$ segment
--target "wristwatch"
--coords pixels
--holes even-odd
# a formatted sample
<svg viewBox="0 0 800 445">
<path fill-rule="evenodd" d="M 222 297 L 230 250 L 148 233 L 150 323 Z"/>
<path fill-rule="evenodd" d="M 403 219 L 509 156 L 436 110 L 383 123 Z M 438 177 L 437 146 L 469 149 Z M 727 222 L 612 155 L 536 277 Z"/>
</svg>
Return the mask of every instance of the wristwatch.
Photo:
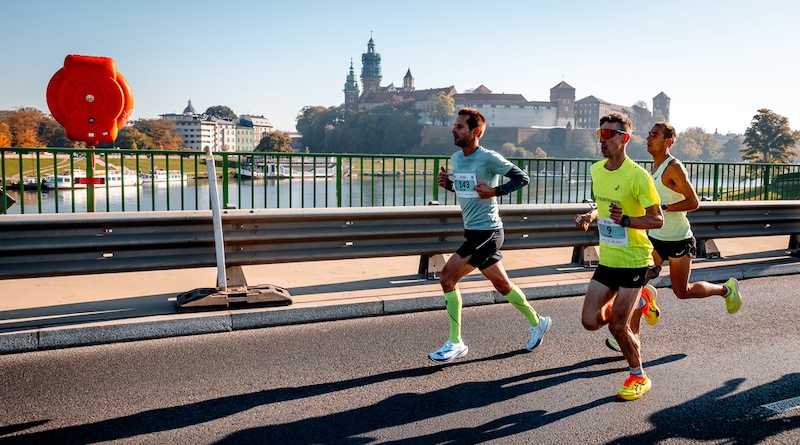
<svg viewBox="0 0 800 445">
<path fill-rule="evenodd" d="M 661 207 L 662 211 L 667 211 L 668 205 L 669 204 L 661 204 Z"/>
<path fill-rule="evenodd" d="M 624 214 L 620 222 L 620 226 L 625 227 L 629 227 L 631 223 L 631 220 L 629 216 L 625 215 Z"/>
</svg>

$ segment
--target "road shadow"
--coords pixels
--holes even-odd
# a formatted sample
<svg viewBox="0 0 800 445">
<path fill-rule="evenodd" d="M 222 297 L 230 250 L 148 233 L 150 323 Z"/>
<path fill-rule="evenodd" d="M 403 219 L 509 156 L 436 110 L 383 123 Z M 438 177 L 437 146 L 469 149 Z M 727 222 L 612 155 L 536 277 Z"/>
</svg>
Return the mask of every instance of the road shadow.
<svg viewBox="0 0 800 445">
<path fill-rule="evenodd" d="M 567 366 L 534 371 L 517 376 L 484 382 L 463 382 L 441 390 L 417 394 L 409 393 L 396 394 L 371 405 L 288 423 L 246 429 L 229 435 L 218 443 L 237 443 L 325 444 L 358 443 L 361 439 L 357 437 L 379 429 L 398 426 L 464 410 L 479 408 L 558 385 L 596 378 L 624 371 L 628 367 L 621 356 L 590 359 Z M 507 353 L 453 364 L 420 367 L 361 377 L 339 382 L 272 389 L 212 399 L 184 405 L 149 410 L 134 414 L 96 422 L 0 437 L 0 444 L 28 444 L 61 443 L 68 437 L 71 444 L 86 444 L 127 439 L 133 437 L 184 428 L 229 417 L 261 406 L 314 397 L 399 379 L 423 378 L 446 368 L 480 362 L 503 360 L 519 355 L 519 350 Z M 561 413 L 546 414 L 535 412 L 526 414 L 538 418 L 539 424 L 527 424 L 528 429 L 613 401 L 613 396 L 571 408 Z M 48 423 L 46 418 L 3 427 L 7 435 Z M 648 362 L 647 366 L 661 365 L 683 359 L 685 355 L 679 353 Z M 485 430 L 487 435 L 494 422 L 514 422 L 519 419 L 499 419 L 477 429 Z M 621 364 L 617 367 L 607 366 L 616 362 Z M 439 435 L 430 436 L 431 441 Z"/>
<path fill-rule="evenodd" d="M 653 428 L 646 432 L 631 436 L 617 438 L 607 444 L 623 445 L 654 444 L 669 440 L 680 439 L 718 443 L 747 444 L 757 444 L 786 431 L 800 429 L 800 413 L 778 417 L 776 412 L 762 407 L 768 404 L 800 396 L 800 373 L 790 373 L 779 379 L 733 395 L 746 379 L 739 378 L 727 381 L 723 386 L 686 403 L 657 412 L 650 417 Z"/>
<path fill-rule="evenodd" d="M 137 318 L 146 316 L 175 314 L 177 309 L 176 302 L 170 300 L 175 298 L 176 294 L 159 294 L 154 295 L 77 303 L 0 311 L 0 333 L 39 328 L 90 323 L 94 322 Z"/>
</svg>

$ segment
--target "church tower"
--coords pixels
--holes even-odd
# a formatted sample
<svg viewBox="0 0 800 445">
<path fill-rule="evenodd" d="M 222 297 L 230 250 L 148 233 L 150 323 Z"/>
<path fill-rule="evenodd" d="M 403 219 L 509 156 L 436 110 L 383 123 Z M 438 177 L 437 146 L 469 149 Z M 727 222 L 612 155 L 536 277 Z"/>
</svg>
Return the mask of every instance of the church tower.
<svg viewBox="0 0 800 445">
<path fill-rule="evenodd" d="M 357 105 L 359 94 L 359 88 L 357 83 L 352 58 L 351 60 L 350 69 L 344 87 L 345 103 L 345 107 L 349 109 L 353 109 L 357 107 Z"/>
<path fill-rule="evenodd" d="M 376 52 L 375 43 L 371 35 L 368 45 L 367 52 L 362 54 L 362 64 L 361 81 L 364 89 L 364 93 L 379 91 L 382 78 L 380 62 L 381 58 L 380 54 Z"/>
<path fill-rule="evenodd" d="M 403 79 L 403 91 L 409 92 L 414 91 L 415 87 L 414 86 L 414 79 L 411 73 L 410 72 L 410 68 L 409 68 Z"/>
<path fill-rule="evenodd" d="M 669 122 L 670 116 L 670 103 L 671 99 L 663 92 L 661 92 L 653 98 L 653 110 L 654 116 L 660 114 L 665 121 Z"/>
</svg>

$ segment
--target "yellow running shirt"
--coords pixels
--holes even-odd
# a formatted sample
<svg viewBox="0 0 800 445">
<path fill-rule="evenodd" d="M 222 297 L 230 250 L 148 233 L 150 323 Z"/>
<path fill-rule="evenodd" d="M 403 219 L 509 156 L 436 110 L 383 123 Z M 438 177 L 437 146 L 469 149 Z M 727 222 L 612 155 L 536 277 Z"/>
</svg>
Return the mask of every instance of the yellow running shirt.
<svg viewBox="0 0 800 445">
<path fill-rule="evenodd" d="M 610 203 L 615 203 L 622 207 L 623 214 L 632 217 L 645 216 L 645 208 L 661 204 L 652 178 L 646 170 L 627 157 L 616 171 L 610 171 L 605 168 L 607 158 L 591 165 L 592 189 L 597 204 L 598 214 L 597 222 L 600 233 L 600 265 L 616 268 L 635 268 L 646 267 L 654 264 L 651 254 L 653 248 L 645 229 L 624 228 L 610 220 Z"/>
</svg>

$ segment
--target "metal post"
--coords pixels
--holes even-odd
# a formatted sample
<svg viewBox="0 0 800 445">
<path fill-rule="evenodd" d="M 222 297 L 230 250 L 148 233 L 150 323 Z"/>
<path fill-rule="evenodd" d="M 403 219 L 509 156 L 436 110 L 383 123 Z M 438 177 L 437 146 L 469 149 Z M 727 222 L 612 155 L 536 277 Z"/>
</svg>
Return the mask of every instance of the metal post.
<svg viewBox="0 0 800 445">
<path fill-rule="evenodd" d="M 221 217 L 221 210 L 216 180 L 217 178 L 214 158 L 210 146 L 206 146 L 206 164 L 208 172 L 209 189 L 209 193 L 211 200 L 211 205 L 215 244 L 216 259 L 218 271 L 217 276 L 217 288 L 221 291 L 227 291 L 227 282 L 225 262 L 224 246 Z"/>
</svg>

